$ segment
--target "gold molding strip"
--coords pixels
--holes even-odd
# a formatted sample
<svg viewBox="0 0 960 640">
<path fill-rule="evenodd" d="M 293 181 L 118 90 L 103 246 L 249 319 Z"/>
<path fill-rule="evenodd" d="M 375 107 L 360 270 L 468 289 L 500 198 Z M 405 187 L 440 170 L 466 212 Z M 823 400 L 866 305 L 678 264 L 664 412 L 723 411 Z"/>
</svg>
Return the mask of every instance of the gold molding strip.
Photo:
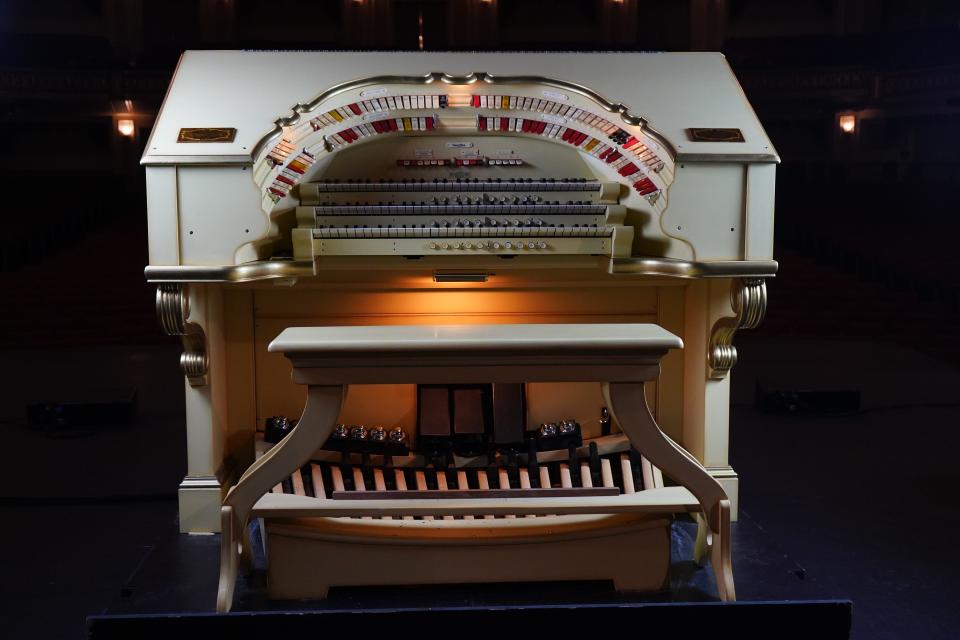
<svg viewBox="0 0 960 640">
<path fill-rule="evenodd" d="M 276 279 L 289 279 L 316 275 L 315 261 L 311 260 L 292 261 L 288 260 L 267 260 L 234 265 L 194 266 L 147 266 L 144 271 L 147 282 L 156 283 L 184 283 L 189 282 L 230 283 L 255 282 Z"/>
<path fill-rule="evenodd" d="M 736 316 L 719 319 L 713 326 L 708 357 L 711 378 L 716 380 L 723 379 L 737 362 L 737 349 L 732 343 L 735 333 L 741 329 L 753 329 L 760 325 L 765 316 L 767 305 L 766 281 L 761 278 L 746 278 L 734 281 L 731 288 L 732 306 Z"/>
<path fill-rule="evenodd" d="M 244 283 L 283 279 L 290 280 L 317 275 L 316 264 L 313 260 L 267 260 L 236 265 L 192 266 L 147 266 L 144 271 L 146 280 L 151 283 L 209 283 Z M 718 278 L 761 278 L 772 277 L 776 274 L 778 266 L 777 261 L 731 261 L 697 262 L 654 257 L 612 258 L 608 272 L 614 275 L 652 276 L 685 279 Z M 158 314 L 160 293 L 158 289 Z"/>
<path fill-rule="evenodd" d="M 658 276 L 688 279 L 746 277 L 759 278 L 774 277 L 778 269 L 778 263 L 773 260 L 725 261 L 697 262 L 666 258 L 641 256 L 628 258 L 611 258 L 609 273 L 614 274 L 630 274 L 646 276 Z"/>
</svg>

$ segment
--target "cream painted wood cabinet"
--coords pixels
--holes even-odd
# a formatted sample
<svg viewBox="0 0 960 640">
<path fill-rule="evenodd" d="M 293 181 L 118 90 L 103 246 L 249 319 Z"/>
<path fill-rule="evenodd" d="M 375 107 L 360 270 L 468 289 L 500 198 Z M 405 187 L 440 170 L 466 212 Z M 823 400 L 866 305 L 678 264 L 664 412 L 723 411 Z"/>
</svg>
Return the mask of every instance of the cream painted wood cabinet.
<svg viewBox="0 0 960 640">
<path fill-rule="evenodd" d="M 305 390 L 291 381 L 289 362 L 266 346 L 288 327 L 368 325 L 654 323 L 683 339 L 684 347 L 665 356 L 658 381 L 647 385 L 647 400 L 661 428 L 705 466 L 729 494 L 735 519 L 739 479 L 728 461 L 729 371 L 736 361 L 734 333 L 761 323 L 766 305 L 765 279 L 777 272 L 772 254 L 775 166 L 779 159 L 722 55 L 709 53 L 561 53 L 557 54 L 189 51 L 182 57 L 142 160 L 147 174 L 150 260 L 145 277 L 157 287 L 157 312 L 166 333 L 182 336 L 188 468 L 180 490 L 180 521 L 183 532 L 218 531 L 223 495 L 254 459 L 265 420 L 278 414 L 296 418 L 304 406 Z M 607 447 L 620 428 L 615 419 L 605 434 L 600 418 L 605 402 L 600 383 L 532 382 L 524 388 L 524 420 L 532 435 L 541 425 L 569 419 L 580 424 L 585 447 L 593 440 Z M 405 429 L 416 452 L 418 386 L 412 384 L 352 385 L 338 417 L 339 423 Z"/>
</svg>

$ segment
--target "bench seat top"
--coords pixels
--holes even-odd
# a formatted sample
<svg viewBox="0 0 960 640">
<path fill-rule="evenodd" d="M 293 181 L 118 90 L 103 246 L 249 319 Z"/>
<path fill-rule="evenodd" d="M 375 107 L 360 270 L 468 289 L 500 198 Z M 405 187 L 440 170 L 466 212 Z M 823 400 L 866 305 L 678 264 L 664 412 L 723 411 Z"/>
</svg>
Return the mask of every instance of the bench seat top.
<svg viewBox="0 0 960 640">
<path fill-rule="evenodd" d="M 479 352 L 508 349 L 517 353 L 558 352 L 663 351 L 683 347 L 682 340 L 658 325 L 647 323 L 606 323 L 602 324 L 513 324 L 353 326 L 291 327 L 284 330 L 269 345 L 269 352 L 281 352 L 291 356 L 299 354 L 393 353 L 414 352 L 422 354 L 456 352 Z"/>
</svg>

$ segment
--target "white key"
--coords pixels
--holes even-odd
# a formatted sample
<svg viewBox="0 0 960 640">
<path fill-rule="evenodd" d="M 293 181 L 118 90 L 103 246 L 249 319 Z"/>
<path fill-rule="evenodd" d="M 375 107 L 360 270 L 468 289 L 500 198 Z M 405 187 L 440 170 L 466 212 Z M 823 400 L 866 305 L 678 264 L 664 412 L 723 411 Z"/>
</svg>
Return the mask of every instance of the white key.
<svg viewBox="0 0 960 640">
<path fill-rule="evenodd" d="M 510 482 L 509 475 L 506 469 L 500 468 L 498 471 L 498 475 L 499 487 L 502 489 L 510 489 Z M 516 517 L 516 516 L 512 514 L 507 514 L 504 518 L 512 519 Z"/>
<path fill-rule="evenodd" d="M 587 488 L 592 488 L 593 486 L 592 476 L 589 464 L 586 462 L 582 462 L 580 466 L 581 486 Z"/>
<path fill-rule="evenodd" d="M 440 108 L 440 96 L 438 95 L 433 95 L 431 98 L 431 108 L 438 109 Z"/>
<path fill-rule="evenodd" d="M 326 499 L 325 489 L 320 465 L 313 463 L 311 463 L 311 476 L 314 492 L 314 497 L 321 499 Z"/>
<path fill-rule="evenodd" d="M 334 491 L 345 491 L 345 487 L 342 475 L 341 469 L 337 465 L 332 465 L 330 467 Z"/>
<path fill-rule="evenodd" d="M 373 488 L 379 491 L 387 491 L 387 483 L 383 476 L 383 470 L 379 467 L 373 467 Z M 393 516 L 381 516 L 380 520 L 393 520 Z"/>
<path fill-rule="evenodd" d="M 406 478 L 402 470 L 398 468 L 394 470 L 396 487 L 397 487 L 397 491 L 407 491 Z M 406 515 L 401 518 L 407 520 L 413 520 L 414 516 Z"/>
<path fill-rule="evenodd" d="M 487 474 L 485 470 L 478 470 L 478 485 L 480 489 L 490 489 L 489 484 L 488 478 Z M 487 515 L 483 515 L 484 519 L 494 519 L 495 515 L 489 514 Z"/>
<path fill-rule="evenodd" d="M 291 477 L 292 479 L 292 483 L 295 495 L 303 496 L 307 495 L 305 489 L 302 476 L 300 468 L 294 471 Z"/>
<path fill-rule="evenodd" d="M 654 489 L 656 486 L 653 473 L 653 468 L 650 462 L 643 456 L 641 456 L 641 467 L 644 489 Z"/>
<path fill-rule="evenodd" d="M 624 453 L 620 455 L 621 471 L 623 482 L 623 492 L 627 494 L 631 494 L 636 492 L 633 476 L 632 467 L 629 454 Z"/>
<path fill-rule="evenodd" d="M 375 490 L 378 491 L 386 491 L 385 480 L 382 469 L 376 466 L 373 471 L 374 476 Z"/>
<path fill-rule="evenodd" d="M 387 97 L 387 103 L 390 109 L 391 109 L 395 110 L 399 108 L 396 102 L 396 100 L 394 96 L 391 96 Z"/>
<path fill-rule="evenodd" d="M 407 110 L 411 109 L 411 105 L 410 98 L 408 95 L 403 95 L 405 96 L 401 96 L 401 100 L 403 109 Z"/>
<path fill-rule="evenodd" d="M 365 480 L 361 468 L 357 467 L 352 467 L 352 473 L 355 489 L 355 491 L 366 491 Z"/>
<path fill-rule="evenodd" d="M 415 473 L 416 482 L 418 490 L 427 490 L 428 488 L 426 481 L 425 474 L 424 470 L 417 470 Z M 423 516 L 423 520 L 434 520 L 434 516 Z"/>
<path fill-rule="evenodd" d="M 272 493 L 276 493 L 280 494 L 284 493 L 282 485 L 282 483 L 277 483 L 272 489 Z"/>
<path fill-rule="evenodd" d="M 539 467 L 540 481 L 541 488 L 546 489 L 552 488 L 552 485 L 550 477 L 549 470 L 546 465 L 542 465 Z"/>
<path fill-rule="evenodd" d="M 613 487 L 615 486 L 612 472 L 611 461 L 607 458 L 601 458 L 601 471 L 602 487 Z"/>
<path fill-rule="evenodd" d="M 519 471 L 520 488 L 525 489 L 530 489 L 531 485 L 529 471 L 527 468 L 520 468 Z M 537 516 L 533 514 L 529 514 L 524 517 L 530 518 L 534 518 Z"/>
<path fill-rule="evenodd" d="M 445 472 L 438 470 L 436 474 L 438 487 L 439 491 L 449 491 Z M 441 518 L 444 520 L 453 520 L 455 517 L 448 515 Z"/>
<path fill-rule="evenodd" d="M 360 492 L 366 491 L 365 481 L 361 467 L 352 467 L 352 474 L 354 483 L 355 491 Z M 362 516 L 361 519 L 372 519 L 372 516 Z"/>
<path fill-rule="evenodd" d="M 458 489 L 463 490 L 469 489 L 469 483 L 467 474 L 465 470 L 457 470 L 457 485 Z M 464 515 L 462 519 L 469 520 L 473 520 L 475 516 L 471 515 Z"/>
<path fill-rule="evenodd" d="M 567 463 L 562 463 L 560 466 L 560 470 L 561 488 L 573 488 L 572 481 L 569 466 Z"/>
</svg>

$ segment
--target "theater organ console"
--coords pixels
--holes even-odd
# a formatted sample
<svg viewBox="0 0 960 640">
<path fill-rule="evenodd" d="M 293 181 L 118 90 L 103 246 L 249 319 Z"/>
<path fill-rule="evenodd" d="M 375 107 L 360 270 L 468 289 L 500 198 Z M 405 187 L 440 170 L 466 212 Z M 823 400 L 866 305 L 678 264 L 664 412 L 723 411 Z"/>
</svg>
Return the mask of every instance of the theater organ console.
<svg viewBox="0 0 960 640">
<path fill-rule="evenodd" d="M 150 256 L 146 278 L 157 285 L 157 312 L 165 332 L 183 337 L 189 469 L 180 489 L 180 524 L 184 532 L 216 531 L 239 512 L 263 518 L 272 595 L 322 597 L 329 585 L 523 579 L 513 558 L 536 554 L 537 579 L 611 577 L 623 588 L 658 588 L 669 564 L 669 517 L 676 511 L 704 512 L 700 551 L 721 517 L 708 505 L 726 502 L 736 517 L 737 475 L 728 463 L 729 370 L 736 362 L 733 334 L 760 323 L 766 306 L 765 278 L 776 274 L 772 253 L 775 152 L 721 54 L 208 52 L 184 53 L 143 156 L 147 176 Z M 551 571 L 556 554 L 600 553 L 605 545 L 637 546 L 641 566 L 631 578 L 615 574 L 613 557 L 589 571 Z M 494 354 L 514 343 L 526 359 L 501 363 L 530 375 L 520 380 L 486 364 L 473 374 L 443 346 L 449 332 Z M 259 496 L 249 479 L 308 442 L 307 431 L 322 439 Z M 297 426 L 306 398 L 325 394 L 337 425 Z M 621 357 L 643 368 L 646 393 L 612 392 L 624 372 L 611 366 Z M 250 554 L 244 531 L 225 531 L 224 568 Z M 440 548 L 457 549 L 471 562 L 451 570 L 429 569 Z M 402 558 L 396 571 L 362 564 L 372 548 Z M 411 352 L 404 369 L 372 366 L 361 345 L 375 345 L 387 364 Z M 322 373 L 341 342 L 358 364 Z M 312 584 L 296 565 L 319 561 L 331 575 Z M 431 357 L 453 372 L 447 380 L 423 371 Z M 652 432 L 630 425 L 650 405 Z M 422 329 L 437 338 L 405 352 Z M 234 491 L 226 494 L 259 453 L 266 453 Z M 348 384 L 343 402 L 320 390 Z M 732 578 L 719 592 L 732 599 Z M 221 608 L 230 608 L 221 583 Z M 613 340 L 623 352 L 604 351 Z M 621 513 L 621 502 L 640 512 Z"/>
</svg>

